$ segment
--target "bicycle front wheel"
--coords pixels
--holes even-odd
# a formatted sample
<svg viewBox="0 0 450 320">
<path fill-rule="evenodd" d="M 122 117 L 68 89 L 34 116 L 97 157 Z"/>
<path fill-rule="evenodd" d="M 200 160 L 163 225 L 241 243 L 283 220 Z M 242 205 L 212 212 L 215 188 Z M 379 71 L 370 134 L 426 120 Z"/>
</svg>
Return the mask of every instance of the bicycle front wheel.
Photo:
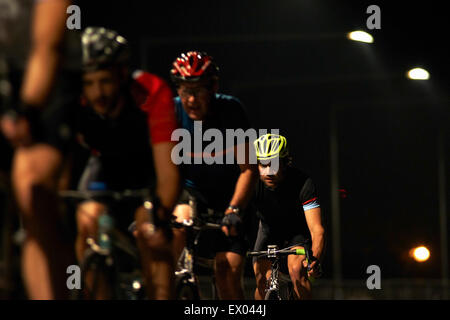
<svg viewBox="0 0 450 320">
<path fill-rule="evenodd" d="M 264 300 L 281 300 L 281 298 L 279 294 L 279 291 L 275 289 L 269 289 L 266 293 Z"/>
<path fill-rule="evenodd" d="M 184 278 L 179 280 L 176 286 L 176 299 L 179 300 L 200 300 L 199 291 L 198 286 Z"/>
<path fill-rule="evenodd" d="M 115 283 L 116 278 L 113 274 L 113 269 L 107 265 L 105 257 L 99 255 L 88 249 L 87 253 L 83 262 L 81 269 L 82 277 L 81 277 L 82 288 L 74 296 L 75 299 L 80 300 L 112 299 L 118 298 L 117 292 L 117 288 L 111 288 L 111 284 Z"/>
</svg>

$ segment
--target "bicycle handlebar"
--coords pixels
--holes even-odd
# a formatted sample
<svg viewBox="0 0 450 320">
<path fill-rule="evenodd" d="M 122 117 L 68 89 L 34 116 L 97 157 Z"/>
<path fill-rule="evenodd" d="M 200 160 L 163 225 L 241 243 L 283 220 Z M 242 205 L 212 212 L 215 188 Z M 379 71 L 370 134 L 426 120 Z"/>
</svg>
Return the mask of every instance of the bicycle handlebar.
<svg viewBox="0 0 450 320">
<path fill-rule="evenodd" d="M 205 223 L 199 226 L 195 226 L 194 224 L 194 228 L 203 229 L 221 229 L 221 225 L 220 224 L 210 223 Z"/>
<path fill-rule="evenodd" d="M 214 223 L 204 222 L 200 220 L 197 220 L 196 223 L 191 220 L 185 220 L 183 223 L 175 221 L 171 222 L 171 225 L 175 228 L 181 228 L 193 226 L 192 227 L 196 230 L 214 229 L 213 230 L 221 229 L 221 225 L 219 224 Z"/>
<path fill-rule="evenodd" d="M 310 240 L 307 240 L 302 243 L 296 245 L 301 246 L 304 248 L 291 250 L 292 247 L 285 248 L 281 249 L 277 249 L 268 247 L 268 249 L 263 251 L 255 251 L 247 253 L 247 257 L 261 257 L 265 256 L 269 258 L 276 258 L 281 256 L 294 255 L 305 255 L 308 264 L 307 268 L 308 272 L 311 268 L 311 263 L 317 259 L 313 255 L 311 248 Z"/>
<path fill-rule="evenodd" d="M 247 253 L 247 257 L 255 257 L 268 256 L 272 254 L 274 254 L 277 256 L 297 255 L 305 255 L 305 249 L 297 249 L 291 250 L 281 249 L 279 250 L 274 250 L 273 252 L 269 252 L 269 250 L 261 251 L 252 251 Z"/>
<path fill-rule="evenodd" d="M 81 200 L 86 200 L 98 198 L 107 198 L 112 199 L 118 201 L 128 198 L 145 198 L 149 196 L 149 189 L 139 189 L 135 190 L 114 191 L 102 190 L 85 190 L 87 191 L 70 190 L 60 191 L 59 195 L 64 198 L 69 198 Z"/>
</svg>

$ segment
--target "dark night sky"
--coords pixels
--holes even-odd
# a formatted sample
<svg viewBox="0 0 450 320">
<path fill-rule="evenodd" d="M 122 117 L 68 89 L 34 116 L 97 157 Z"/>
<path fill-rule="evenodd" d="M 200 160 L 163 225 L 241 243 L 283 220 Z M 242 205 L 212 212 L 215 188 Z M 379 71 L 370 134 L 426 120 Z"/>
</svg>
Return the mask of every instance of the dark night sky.
<svg viewBox="0 0 450 320">
<path fill-rule="evenodd" d="M 285 0 L 279 1 L 122 1 L 79 1 L 82 11 L 82 26 L 101 25 L 116 29 L 130 40 L 135 50 L 135 66 L 144 65 L 146 69 L 167 79 L 171 61 L 182 51 L 193 49 L 205 50 L 215 57 L 222 69 L 222 92 L 234 94 L 243 101 L 255 127 L 280 128 L 288 137 L 297 164 L 312 176 L 320 187 L 327 226 L 331 226 L 330 207 L 330 109 L 337 110 L 340 186 L 349 192 L 349 196 L 341 201 L 341 212 L 344 276 L 359 278 L 369 264 L 381 265 L 385 277 L 403 277 L 418 276 L 438 278 L 440 274 L 438 209 L 437 128 L 439 124 L 448 128 L 449 108 L 447 89 L 449 84 L 448 20 L 444 8 L 434 2 Z M 344 33 L 358 28 L 366 30 L 366 7 L 375 3 L 381 7 L 381 30 L 371 31 L 376 41 L 371 45 L 349 42 Z M 427 268 L 417 267 L 406 258 L 407 249 L 418 243 L 428 244 L 432 250 L 432 258 Z M 414 66 L 421 66 L 429 69 L 432 79 L 426 83 L 414 83 L 404 78 L 405 71 Z M 331 275 L 331 242 L 326 261 Z M 447 129 L 445 150 L 449 150 Z M 447 184 L 450 169 L 447 164 Z"/>
</svg>

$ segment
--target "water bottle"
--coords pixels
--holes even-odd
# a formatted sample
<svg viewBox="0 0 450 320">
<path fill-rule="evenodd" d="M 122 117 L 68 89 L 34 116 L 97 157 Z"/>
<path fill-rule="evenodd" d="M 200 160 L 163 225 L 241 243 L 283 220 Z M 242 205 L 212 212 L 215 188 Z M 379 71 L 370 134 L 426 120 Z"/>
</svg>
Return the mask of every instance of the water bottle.
<svg viewBox="0 0 450 320">
<path fill-rule="evenodd" d="M 110 236 L 111 231 L 113 228 L 113 219 L 108 214 L 104 214 L 99 217 L 98 224 L 98 243 L 101 248 L 105 250 L 111 250 L 112 246 L 112 244 Z"/>
</svg>

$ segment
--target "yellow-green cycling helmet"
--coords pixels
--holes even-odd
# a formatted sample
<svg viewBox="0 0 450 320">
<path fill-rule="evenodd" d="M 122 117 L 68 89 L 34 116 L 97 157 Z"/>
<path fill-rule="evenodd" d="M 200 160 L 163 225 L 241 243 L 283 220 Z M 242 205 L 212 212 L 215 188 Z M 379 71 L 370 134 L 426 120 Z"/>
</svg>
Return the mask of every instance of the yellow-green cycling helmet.
<svg viewBox="0 0 450 320">
<path fill-rule="evenodd" d="M 285 137 L 277 134 L 265 134 L 254 141 L 255 151 L 256 149 L 256 155 L 258 160 L 269 160 L 278 157 L 283 158 L 289 155 L 287 146 L 287 142 Z"/>
</svg>

